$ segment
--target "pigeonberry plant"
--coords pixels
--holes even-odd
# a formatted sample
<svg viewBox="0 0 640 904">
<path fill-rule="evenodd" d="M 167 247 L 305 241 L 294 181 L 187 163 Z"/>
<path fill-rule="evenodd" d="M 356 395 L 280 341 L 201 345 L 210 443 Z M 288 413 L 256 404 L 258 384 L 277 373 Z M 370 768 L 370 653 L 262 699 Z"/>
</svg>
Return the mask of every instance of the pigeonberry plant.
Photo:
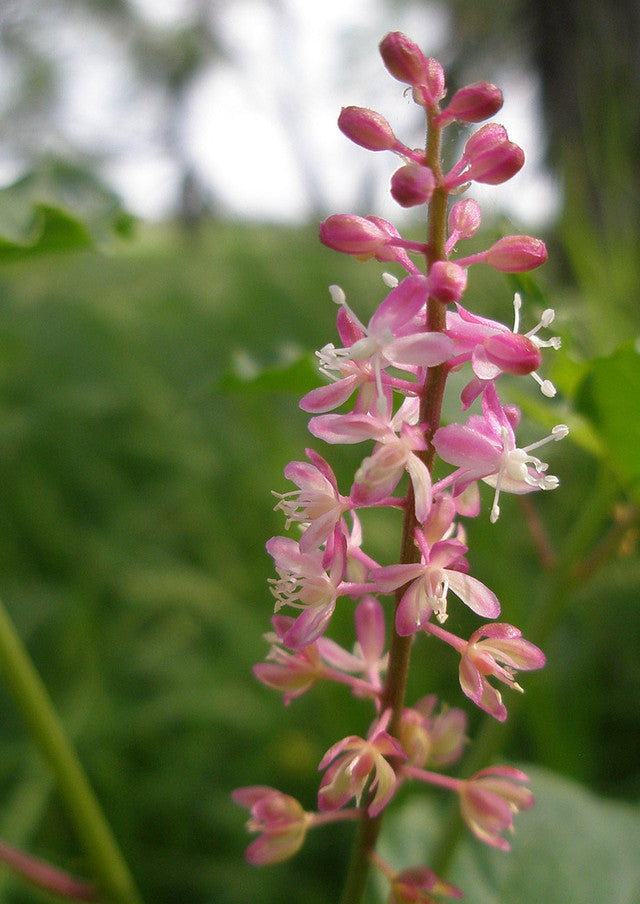
<svg viewBox="0 0 640 904">
<path fill-rule="evenodd" d="M 338 346 L 329 342 L 317 353 L 324 384 L 303 396 L 300 407 L 310 414 L 309 431 L 322 445 L 359 444 L 365 450 L 347 493 L 342 493 L 331 465 L 316 447 L 306 449 L 306 459 L 289 463 L 283 474 L 296 488 L 276 495 L 287 533 L 266 543 L 278 576 L 270 584 L 276 603 L 266 660 L 254 667 L 258 680 L 282 693 L 285 705 L 323 681 L 338 682 L 369 707 L 372 721 L 365 737 L 353 735 L 337 740 L 321 758 L 317 808 L 307 812 L 298 801 L 273 787 L 257 786 L 236 789 L 233 799 L 250 811 L 249 830 L 257 835 L 247 850 L 247 859 L 258 866 L 291 858 L 303 844 L 308 831 L 335 821 L 355 821 L 358 826 L 342 904 L 360 902 L 372 867 L 388 879 L 390 904 L 463 897 L 462 890 L 438 877 L 426 863 L 399 871 L 375 850 L 381 822 L 398 789 L 410 781 L 435 786 L 457 796 L 462 817 L 472 833 L 484 843 L 505 850 L 515 814 L 534 805 L 526 774 L 511 766 L 492 765 L 463 780 L 447 774 L 467 744 L 465 713 L 428 693 L 416 702 L 405 699 L 412 648 L 422 634 L 445 643 L 458 653 L 461 693 L 496 720 L 504 721 L 508 714 L 498 685 L 521 691 L 516 674 L 545 666 L 545 654 L 501 615 L 501 604 L 492 590 L 475 577 L 464 521 L 483 515 L 484 484 L 489 484 L 487 519 L 499 519 L 501 493 L 524 494 L 555 489 L 559 483 L 536 453 L 546 443 L 563 439 L 569 428 L 559 423 L 548 436 L 524 447 L 517 444 L 519 409 L 499 398 L 502 375 L 533 377 L 546 397 L 556 394 L 552 383 L 538 375 L 543 347 L 558 348 L 559 340 L 538 335 L 553 322 L 554 311 L 545 309 L 536 328 L 520 332 L 520 295 L 514 298 L 515 318 L 512 328 L 467 309 L 462 303 L 470 268 L 482 263 L 504 273 L 520 273 L 541 266 L 548 256 L 543 241 L 527 235 L 507 235 L 484 250 L 464 256 L 457 249 L 481 227 L 480 205 L 464 194 L 475 183 L 501 185 L 522 169 L 525 155 L 500 124 L 488 122 L 469 134 L 458 161 L 447 171 L 443 161 L 442 136 L 452 123 L 475 124 L 490 120 L 502 106 L 501 90 L 485 81 L 465 86 L 448 98 L 443 67 L 403 34 L 391 32 L 379 45 L 385 69 L 404 86 L 426 117 L 426 147 L 413 150 L 398 139 L 384 116 L 354 105 L 342 109 L 337 125 L 348 138 L 368 151 L 390 151 L 402 159 L 390 182 L 391 195 L 400 206 L 426 208 L 425 241 L 406 240 L 390 223 L 376 216 L 334 215 L 320 225 L 320 240 L 328 247 L 357 258 L 392 263 L 406 272 L 402 279 L 383 274 L 388 292 L 367 324 L 361 321 L 338 286 L 329 289 L 337 310 Z M 398 561 L 382 565 L 368 553 L 359 514 L 363 509 L 391 509 L 403 513 Z M 328 637 L 335 607 L 353 608 L 356 643 L 350 651 Z M 442 423 L 442 401 L 448 378 L 454 371 L 467 373 L 456 420 Z M 476 615 L 480 624 L 467 639 L 444 628 L 451 609 L 464 605 Z"/>
</svg>

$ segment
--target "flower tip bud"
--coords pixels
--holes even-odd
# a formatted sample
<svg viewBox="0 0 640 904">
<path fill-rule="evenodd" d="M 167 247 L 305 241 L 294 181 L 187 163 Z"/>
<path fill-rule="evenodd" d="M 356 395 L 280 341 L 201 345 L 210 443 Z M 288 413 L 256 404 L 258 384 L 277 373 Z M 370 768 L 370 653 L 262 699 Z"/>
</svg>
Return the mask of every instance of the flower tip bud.
<svg viewBox="0 0 640 904">
<path fill-rule="evenodd" d="M 342 109 L 338 121 L 338 126 L 343 133 L 356 144 L 369 150 L 376 151 L 392 150 L 397 144 L 397 140 L 387 120 L 380 114 L 372 110 L 355 106 L 350 106 Z"/>
<path fill-rule="evenodd" d="M 479 205 L 474 199 L 463 199 L 453 204 L 449 213 L 448 224 L 450 233 L 457 233 L 458 237 L 463 239 L 467 239 L 473 236 L 477 231 L 481 223 L 481 210 Z"/>
<path fill-rule="evenodd" d="M 427 83 L 427 61 L 423 53 L 418 46 L 401 32 L 393 32 L 386 35 L 384 39 L 380 42 L 379 49 L 384 64 L 389 73 L 398 80 L 412 86 L 423 85 Z"/>
<path fill-rule="evenodd" d="M 502 272 L 511 273 L 528 271 L 542 265 L 547 259 L 548 255 L 546 247 L 542 240 L 526 235 L 515 235 L 502 238 L 489 248 L 485 255 L 485 262 L 494 268 Z"/>
<path fill-rule="evenodd" d="M 432 196 L 436 185 L 436 181 L 431 169 L 416 163 L 409 163 L 399 168 L 392 176 L 390 190 L 392 196 L 401 206 L 406 208 L 422 204 L 428 203 Z"/>
<path fill-rule="evenodd" d="M 452 261 L 435 261 L 428 274 L 428 292 L 430 297 L 444 304 L 458 302 L 466 289 L 467 281 L 467 273 L 465 269 Z"/>
</svg>

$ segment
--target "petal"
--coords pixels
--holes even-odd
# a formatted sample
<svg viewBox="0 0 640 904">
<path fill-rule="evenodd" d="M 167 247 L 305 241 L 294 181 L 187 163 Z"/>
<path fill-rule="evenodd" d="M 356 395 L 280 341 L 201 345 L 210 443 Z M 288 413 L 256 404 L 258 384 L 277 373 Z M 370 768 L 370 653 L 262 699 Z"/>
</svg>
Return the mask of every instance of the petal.
<svg viewBox="0 0 640 904">
<path fill-rule="evenodd" d="M 314 641 L 323 634 L 329 623 L 335 607 L 335 600 L 329 604 L 318 607 L 312 607 L 304 610 L 296 619 L 283 638 L 283 643 L 289 648 L 293 650 L 301 649 Z"/>
<path fill-rule="evenodd" d="M 365 380 L 365 374 L 352 374 L 344 378 L 312 390 L 302 397 L 298 405 L 302 410 L 312 413 L 320 413 L 330 411 L 347 401 L 359 384 Z"/>
<path fill-rule="evenodd" d="M 437 430 L 433 439 L 433 445 L 439 457 L 450 464 L 471 469 L 475 474 L 490 474 L 496 472 L 499 468 L 501 454 L 502 450 L 471 426 L 452 423 Z"/>
<path fill-rule="evenodd" d="M 415 365 L 423 367 L 435 366 L 447 360 L 452 356 L 454 348 L 453 341 L 443 333 L 435 332 L 415 334 L 398 338 L 389 344 L 385 350 L 385 357 L 393 364 L 400 367 L 404 365 Z"/>
<path fill-rule="evenodd" d="M 389 427 L 369 414 L 328 414 L 311 418 L 308 425 L 311 433 L 315 436 L 327 442 L 337 444 L 352 444 L 371 439 L 378 440 L 388 437 L 390 432 Z"/>
<path fill-rule="evenodd" d="M 477 579 L 469 575 L 447 569 L 445 573 L 452 591 L 473 611 L 482 617 L 490 619 L 497 618 L 500 613 L 500 603 L 493 592 Z"/>
<path fill-rule="evenodd" d="M 415 455 L 411 454 L 408 458 L 406 465 L 412 484 L 414 492 L 415 504 L 415 514 L 417 519 L 420 523 L 424 523 L 429 515 L 432 499 L 432 491 L 431 476 L 425 463 Z"/>
<path fill-rule="evenodd" d="M 400 326 L 415 316 L 426 302 L 427 296 L 427 278 L 421 274 L 407 276 L 387 295 L 372 317 L 369 323 L 369 332 L 379 336 L 386 330 L 390 330 L 394 335 Z"/>
</svg>

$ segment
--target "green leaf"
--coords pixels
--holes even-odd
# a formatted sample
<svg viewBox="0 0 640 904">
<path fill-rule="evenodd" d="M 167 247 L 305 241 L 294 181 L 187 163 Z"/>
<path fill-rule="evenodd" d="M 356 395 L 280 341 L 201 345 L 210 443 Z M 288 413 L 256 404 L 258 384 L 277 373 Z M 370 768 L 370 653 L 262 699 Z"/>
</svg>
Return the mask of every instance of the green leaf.
<svg viewBox="0 0 640 904">
<path fill-rule="evenodd" d="M 37 168 L 0 192 L 0 262 L 8 262 L 43 254 L 90 249 L 117 236 L 128 237 L 134 220 L 123 210 L 117 196 L 92 174 L 64 161 L 52 158 L 41 162 Z"/>
<path fill-rule="evenodd" d="M 310 355 L 304 355 L 287 364 L 262 368 L 255 362 L 246 356 L 242 356 L 241 360 L 237 359 L 235 371 L 226 375 L 220 382 L 219 389 L 225 392 L 252 391 L 296 393 L 302 395 L 319 385 L 319 380 L 316 360 Z"/>
<path fill-rule="evenodd" d="M 592 425 L 600 438 L 606 460 L 612 470 L 628 491 L 640 499 L 640 420 L 638 416 L 640 393 L 640 355 L 630 342 L 619 348 L 609 357 L 597 359 L 593 362 L 577 393 L 576 400 L 577 408 Z"/>
<path fill-rule="evenodd" d="M 515 817 L 515 833 L 509 840 L 513 848 L 507 853 L 485 846 L 465 829 L 453 856 L 451 867 L 445 878 L 457 884 L 465 893 L 465 900 L 478 904 L 582 904 L 586 902 L 605 902 L 609 904 L 633 904 L 640 899 L 640 807 L 599 798 L 580 786 L 546 770 L 526 767 L 537 802 L 533 809 Z M 395 815 L 390 813 L 383 830 L 379 852 L 394 869 L 429 863 L 430 851 L 435 843 L 439 807 L 434 805 L 432 795 L 412 796 Z M 380 886 L 378 901 L 385 901 L 384 889 Z"/>
</svg>

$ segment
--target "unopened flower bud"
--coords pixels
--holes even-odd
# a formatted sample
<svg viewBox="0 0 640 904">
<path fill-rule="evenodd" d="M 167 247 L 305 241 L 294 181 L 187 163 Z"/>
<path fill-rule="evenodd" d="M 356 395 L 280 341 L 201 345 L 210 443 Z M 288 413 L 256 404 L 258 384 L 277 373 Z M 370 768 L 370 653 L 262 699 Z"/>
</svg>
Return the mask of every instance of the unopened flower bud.
<svg viewBox="0 0 640 904">
<path fill-rule="evenodd" d="M 477 155 L 502 143 L 508 141 L 508 135 L 506 129 L 501 125 L 497 123 L 488 123 L 480 128 L 467 139 L 464 149 L 464 156 L 469 160 Z"/>
<path fill-rule="evenodd" d="M 457 238 L 467 239 L 473 236 L 478 229 L 481 223 L 481 210 L 479 204 L 472 199 L 464 199 L 453 204 L 450 211 L 448 219 L 448 225 L 450 233 L 455 233 Z"/>
<path fill-rule="evenodd" d="M 430 297 L 444 304 L 458 302 L 466 289 L 467 281 L 467 273 L 465 269 L 452 261 L 435 261 L 428 274 L 428 292 Z"/>
<path fill-rule="evenodd" d="M 515 143 L 507 141 L 477 156 L 466 171 L 465 177 L 480 183 L 495 185 L 503 183 L 514 176 L 524 165 L 525 158 L 524 151 Z"/>
<path fill-rule="evenodd" d="M 445 125 L 454 120 L 466 122 L 480 122 L 492 116 L 502 107 L 503 99 L 502 92 L 494 85 L 487 82 L 478 82 L 462 88 L 456 92 L 446 109 L 436 118 L 439 125 Z"/>
<path fill-rule="evenodd" d="M 494 185 L 501 184 L 514 176 L 523 167 L 525 156 L 523 150 L 517 145 L 510 141 L 503 141 L 477 154 L 468 162 L 468 166 L 464 168 L 457 166 L 449 173 L 445 180 L 445 185 L 449 190 L 471 180 L 481 183 Z"/>
<path fill-rule="evenodd" d="M 548 256 L 545 244 L 539 239 L 525 235 L 511 235 L 499 240 L 485 252 L 484 257 L 485 262 L 497 270 L 508 273 L 523 272 L 536 268 L 545 262 Z"/>
<path fill-rule="evenodd" d="M 398 169 L 392 176 L 390 190 L 392 196 L 401 206 L 406 208 L 422 204 L 428 203 L 432 196 L 436 183 L 432 170 L 428 167 L 413 163 L 409 163 Z"/>
<path fill-rule="evenodd" d="M 423 53 L 417 45 L 402 33 L 398 32 L 388 33 L 380 43 L 379 48 L 385 67 L 393 77 L 400 81 L 413 86 L 427 84 L 427 61 Z"/>
<path fill-rule="evenodd" d="M 320 241 L 328 247 L 344 253 L 358 255 L 373 255 L 384 246 L 387 240 L 387 236 L 383 230 L 370 220 L 356 215 L 340 214 L 331 216 L 321 224 L 319 233 Z"/>
<path fill-rule="evenodd" d="M 397 140 L 390 125 L 382 115 L 372 110 L 355 106 L 343 108 L 338 119 L 338 126 L 343 133 L 356 144 L 369 150 L 376 151 L 392 150 L 397 144 Z"/>
</svg>

